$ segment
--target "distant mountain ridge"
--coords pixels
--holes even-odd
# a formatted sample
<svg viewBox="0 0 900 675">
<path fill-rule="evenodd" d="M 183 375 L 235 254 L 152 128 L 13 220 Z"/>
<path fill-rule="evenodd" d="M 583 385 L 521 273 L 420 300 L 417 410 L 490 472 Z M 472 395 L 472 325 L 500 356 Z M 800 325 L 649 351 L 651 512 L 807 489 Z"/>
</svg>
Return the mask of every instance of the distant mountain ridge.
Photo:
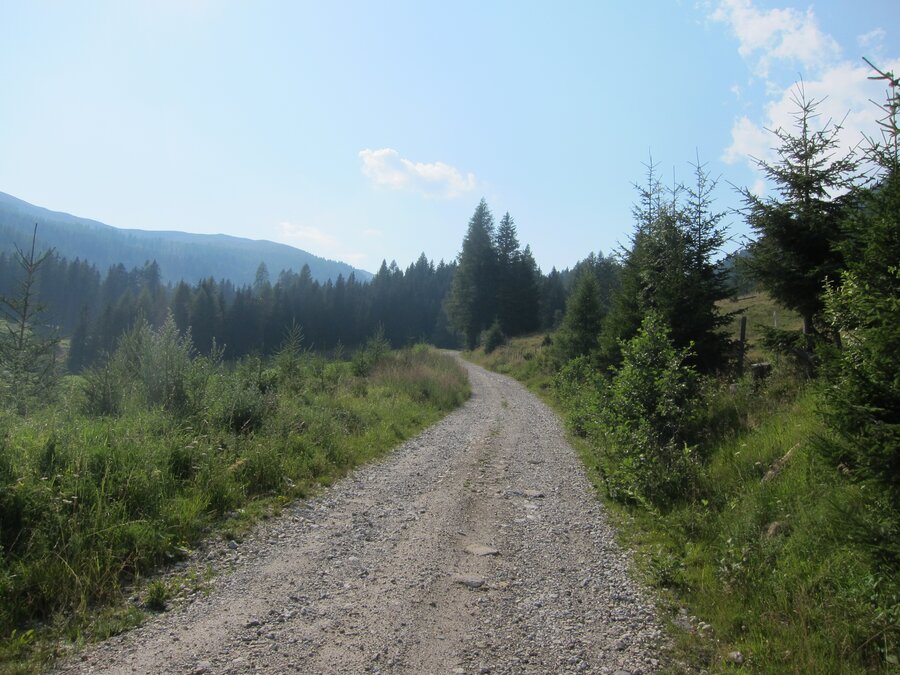
<svg viewBox="0 0 900 675">
<path fill-rule="evenodd" d="M 227 279 L 238 285 L 253 283 L 260 263 L 264 261 L 274 283 L 281 271 L 291 269 L 297 273 L 307 264 L 314 280 L 323 282 L 353 273 L 358 280 L 369 280 L 373 274 L 345 263 L 319 257 L 300 249 L 266 240 L 255 240 L 221 234 L 197 234 L 174 231 L 153 231 L 117 228 L 97 221 L 39 207 L 0 191 L 0 251 L 12 251 L 15 245 L 22 247 L 29 246 L 34 225 L 38 223 L 38 246 L 41 250 L 52 246 L 60 256 L 88 261 L 104 272 L 111 266 L 121 263 L 129 269 L 156 259 L 165 282 L 185 281 L 192 284 L 204 278 Z"/>
</svg>

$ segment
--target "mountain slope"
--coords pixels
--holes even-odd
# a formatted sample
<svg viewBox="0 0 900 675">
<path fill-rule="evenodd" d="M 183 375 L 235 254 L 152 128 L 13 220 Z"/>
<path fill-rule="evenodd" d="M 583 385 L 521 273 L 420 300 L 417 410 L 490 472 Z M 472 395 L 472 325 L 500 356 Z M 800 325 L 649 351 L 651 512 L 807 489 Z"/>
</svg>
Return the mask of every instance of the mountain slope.
<svg viewBox="0 0 900 675">
<path fill-rule="evenodd" d="M 354 273 L 359 280 L 368 280 L 373 275 L 342 262 L 325 259 L 293 247 L 265 240 L 254 240 L 220 234 L 212 235 L 167 231 L 154 231 L 119 229 L 96 221 L 42 208 L 0 192 L 0 251 L 11 251 L 14 245 L 23 247 L 30 243 L 33 226 L 38 223 L 38 248 L 54 247 L 60 255 L 70 259 L 79 258 L 93 263 L 102 271 L 120 262 L 130 269 L 152 259 L 158 261 L 165 282 L 183 280 L 192 283 L 204 278 L 228 279 L 239 285 L 253 282 L 260 261 L 265 263 L 274 281 L 280 271 L 290 269 L 299 272 L 305 264 L 309 266 L 313 278 L 321 282 Z"/>
</svg>

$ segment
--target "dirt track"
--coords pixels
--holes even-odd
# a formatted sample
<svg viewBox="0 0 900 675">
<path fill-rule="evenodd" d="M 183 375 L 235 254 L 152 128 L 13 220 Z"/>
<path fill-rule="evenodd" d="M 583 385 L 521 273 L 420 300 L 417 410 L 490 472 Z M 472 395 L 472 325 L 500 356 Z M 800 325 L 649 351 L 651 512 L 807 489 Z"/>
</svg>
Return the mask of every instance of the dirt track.
<svg viewBox="0 0 900 675">
<path fill-rule="evenodd" d="M 382 461 L 360 469 L 316 499 L 288 509 L 280 518 L 265 523 L 233 551 L 222 544 L 208 556 L 232 571 L 215 578 L 212 593 L 163 614 L 138 629 L 93 648 L 63 664 L 63 672 L 216 673 L 273 672 L 330 673 L 548 673 L 552 672 L 647 673 L 657 669 L 659 629 L 650 600 L 627 578 L 628 556 L 614 543 L 613 534 L 554 413 L 514 381 L 467 364 L 474 394 L 468 403 Z"/>
</svg>

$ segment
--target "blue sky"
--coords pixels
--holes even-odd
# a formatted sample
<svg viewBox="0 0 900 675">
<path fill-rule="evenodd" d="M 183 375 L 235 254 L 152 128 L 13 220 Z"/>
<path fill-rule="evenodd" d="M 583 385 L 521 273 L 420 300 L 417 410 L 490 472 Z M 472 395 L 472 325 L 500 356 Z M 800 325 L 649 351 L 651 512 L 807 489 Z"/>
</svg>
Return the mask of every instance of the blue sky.
<svg viewBox="0 0 900 675">
<path fill-rule="evenodd" d="M 867 100 L 884 98 L 880 87 L 866 80 L 865 55 L 887 68 L 900 69 L 900 2 L 864 0 L 795 4 L 757 0 L 620 2 L 234 2 L 195 0 L 49 2 L 0 0 L 0 190 L 34 203 L 124 227 L 214 232 L 279 241 L 374 271 L 384 257 L 405 267 L 422 252 L 436 260 L 456 257 L 469 217 L 483 195 L 498 218 L 508 210 L 543 270 L 570 266 L 593 250 L 612 251 L 631 231 L 634 188 L 651 153 L 666 180 L 688 179 L 696 154 L 721 181 L 718 204 L 723 210 L 738 204 L 730 183 L 766 190 L 746 156 L 766 156 L 773 142 L 765 129 L 790 124 L 789 90 L 801 76 L 808 94 L 821 99 L 823 118 L 844 119 L 847 144 L 874 128 L 876 108 Z M 736 241 L 747 231 L 738 216 L 728 216 Z"/>
</svg>

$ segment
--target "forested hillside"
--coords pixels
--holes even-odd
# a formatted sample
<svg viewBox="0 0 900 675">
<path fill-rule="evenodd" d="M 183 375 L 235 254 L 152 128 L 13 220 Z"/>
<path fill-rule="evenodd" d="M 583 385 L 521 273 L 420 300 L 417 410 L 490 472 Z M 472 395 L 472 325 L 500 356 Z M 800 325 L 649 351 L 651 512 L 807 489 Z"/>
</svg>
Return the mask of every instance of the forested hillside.
<svg viewBox="0 0 900 675">
<path fill-rule="evenodd" d="M 192 284 L 207 278 L 225 279 L 236 285 L 252 283 L 258 266 L 263 263 L 273 270 L 291 270 L 298 272 L 307 265 L 313 279 L 322 283 L 342 275 L 346 278 L 353 274 L 360 280 L 370 279 L 370 273 L 338 261 L 328 260 L 289 246 L 268 241 L 259 241 L 225 235 L 205 235 L 180 232 L 130 230 L 120 229 L 95 221 L 49 210 L 35 206 L 0 192 L 0 253 L 12 254 L 15 246 L 24 247 L 30 245 L 34 224 L 38 225 L 38 241 L 41 249 L 53 248 L 58 255 L 69 260 L 79 260 L 104 271 L 113 266 L 121 265 L 129 269 L 154 261 L 158 264 L 162 282 L 174 283 L 181 281 Z"/>
<path fill-rule="evenodd" d="M 162 267 L 154 260 L 129 269 L 120 262 L 101 272 L 95 264 L 79 259 L 71 260 L 41 246 L 41 226 L 37 226 L 36 253 L 43 256 L 33 287 L 44 309 L 42 321 L 68 340 L 67 367 L 75 373 L 113 350 L 120 336 L 142 319 L 158 328 L 170 313 L 180 331 L 192 333 L 194 348 L 207 355 L 215 343 L 230 361 L 251 353 L 270 354 L 293 324 L 301 325 L 307 344 L 319 350 L 357 347 L 378 330 L 395 348 L 422 340 L 443 347 L 456 346 L 462 337 L 475 341 L 497 316 L 497 329 L 512 336 L 540 328 L 551 329 L 561 318 L 572 277 L 584 265 L 602 264 L 608 269 L 606 282 L 613 283 L 617 267 L 614 259 L 593 256 L 571 271 L 540 273 L 528 247 L 521 249 L 511 215 L 507 214 L 495 232 L 488 204 L 481 202 L 474 218 L 481 226 L 485 246 L 476 253 L 469 253 L 465 242 L 459 261 L 432 263 L 423 254 L 403 271 L 395 262 L 385 262 L 368 282 L 352 274 L 321 282 L 315 279 L 309 267 L 272 273 L 264 263 L 256 267 L 253 282 L 244 285 L 210 277 L 193 284 L 165 282 Z M 0 295 L 15 298 L 24 272 L 19 255 L 0 252 Z M 478 280 L 471 277 L 477 258 L 481 276 Z M 463 273 L 456 275 L 458 265 L 463 264 Z M 474 293 L 475 284 L 486 290 Z"/>
</svg>

